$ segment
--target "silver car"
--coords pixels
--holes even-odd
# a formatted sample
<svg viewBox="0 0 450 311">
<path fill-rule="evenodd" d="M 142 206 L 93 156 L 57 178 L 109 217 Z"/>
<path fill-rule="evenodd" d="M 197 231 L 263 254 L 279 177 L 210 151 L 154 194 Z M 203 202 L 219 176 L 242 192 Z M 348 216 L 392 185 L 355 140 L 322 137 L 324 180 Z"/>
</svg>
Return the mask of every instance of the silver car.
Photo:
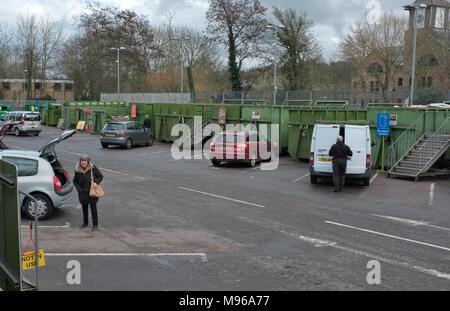
<svg viewBox="0 0 450 311">
<path fill-rule="evenodd" d="M 70 176 L 60 163 L 54 150 L 55 146 L 59 143 L 75 134 L 75 130 L 66 131 L 57 138 L 44 145 L 39 151 L 7 150 L 0 151 L 0 159 L 4 160 L 16 165 L 18 172 L 18 187 L 19 191 L 32 195 L 41 203 L 38 207 L 38 219 L 47 219 L 52 216 L 54 209 L 61 206 L 69 201 L 71 197 L 73 186 Z M 23 195 L 19 195 L 19 205 L 26 216 L 31 219 L 34 219 L 34 205 L 31 200 Z"/>
<path fill-rule="evenodd" d="M 14 111 L 5 113 L 1 117 L 1 123 L 4 124 L 11 121 L 16 121 L 20 123 L 11 129 L 11 132 L 18 136 L 29 133 L 35 134 L 33 135 L 37 137 L 42 130 L 42 127 L 40 123 L 41 119 L 39 112 L 23 111 Z"/>
</svg>

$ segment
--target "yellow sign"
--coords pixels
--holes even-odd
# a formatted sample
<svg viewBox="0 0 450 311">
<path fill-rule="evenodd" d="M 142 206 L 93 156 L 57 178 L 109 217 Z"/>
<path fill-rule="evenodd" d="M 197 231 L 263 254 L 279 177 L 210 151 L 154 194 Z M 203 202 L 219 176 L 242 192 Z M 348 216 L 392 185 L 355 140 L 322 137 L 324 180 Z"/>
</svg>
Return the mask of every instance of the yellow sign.
<svg viewBox="0 0 450 311">
<path fill-rule="evenodd" d="M 31 269 L 35 268 L 36 264 L 35 252 L 27 252 L 22 255 L 22 269 L 25 270 Z M 39 261 L 39 267 L 44 266 L 45 266 L 45 259 L 44 252 L 42 249 L 38 251 Z"/>
<path fill-rule="evenodd" d="M 321 162 L 332 162 L 332 158 L 319 158 L 318 161 Z"/>
<path fill-rule="evenodd" d="M 86 123 L 86 121 L 79 121 L 76 128 L 78 130 L 84 130 Z"/>
</svg>

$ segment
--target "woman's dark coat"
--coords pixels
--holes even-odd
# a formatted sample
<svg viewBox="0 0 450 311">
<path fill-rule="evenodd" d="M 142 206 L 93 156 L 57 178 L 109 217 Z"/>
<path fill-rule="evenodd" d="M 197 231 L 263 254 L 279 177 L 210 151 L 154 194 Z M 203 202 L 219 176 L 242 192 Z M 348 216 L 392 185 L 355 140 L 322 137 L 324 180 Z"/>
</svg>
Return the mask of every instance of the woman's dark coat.
<svg viewBox="0 0 450 311">
<path fill-rule="evenodd" d="M 75 169 L 75 174 L 73 179 L 73 183 L 77 189 L 80 203 L 83 205 L 90 203 L 96 204 L 98 202 L 98 198 L 91 198 L 89 195 L 90 191 L 91 179 L 91 170 L 93 170 L 93 176 L 95 183 L 100 184 L 103 179 L 103 175 L 96 166 L 91 163 L 90 162 L 84 174 L 83 170 L 78 162 Z"/>
</svg>

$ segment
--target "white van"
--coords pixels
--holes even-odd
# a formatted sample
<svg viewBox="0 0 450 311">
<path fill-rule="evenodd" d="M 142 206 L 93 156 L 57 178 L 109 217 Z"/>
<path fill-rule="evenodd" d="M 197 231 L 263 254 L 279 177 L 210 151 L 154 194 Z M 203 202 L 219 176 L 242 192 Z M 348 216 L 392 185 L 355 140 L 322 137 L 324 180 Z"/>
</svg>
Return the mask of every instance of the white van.
<svg viewBox="0 0 450 311">
<path fill-rule="evenodd" d="M 336 139 L 339 135 L 343 136 L 345 144 L 349 146 L 354 155 L 347 160 L 346 178 L 362 179 L 365 186 L 369 186 L 371 174 L 370 170 L 371 166 L 371 146 L 370 130 L 369 126 L 341 125 L 316 124 L 314 128 L 311 142 L 310 157 L 310 177 L 311 183 L 316 184 L 319 177 L 332 177 L 332 158 L 329 154 L 330 147 L 336 143 Z"/>
<path fill-rule="evenodd" d="M 41 117 L 39 112 L 23 111 L 12 111 L 2 115 L 1 118 L 1 123 L 2 125 L 8 122 L 12 121 L 16 121 L 21 122 L 10 130 L 10 133 L 14 133 L 17 137 L 23 134 L 31 133 L 35 135 L 33 136 L 38 136 L 41 131 L 42 131 L 42 127 L 40 123 Z"/>
</svg>

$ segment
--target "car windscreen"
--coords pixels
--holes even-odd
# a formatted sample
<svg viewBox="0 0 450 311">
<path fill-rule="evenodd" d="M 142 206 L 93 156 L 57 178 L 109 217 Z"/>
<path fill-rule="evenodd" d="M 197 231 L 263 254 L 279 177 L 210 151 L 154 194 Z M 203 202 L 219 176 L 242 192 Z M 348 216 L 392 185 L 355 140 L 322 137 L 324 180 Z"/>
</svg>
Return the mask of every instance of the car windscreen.
<svg viewBox="0 0 450 311">
<path fill-rule="evenodd" d="M 218 135 L 215 141 L 219 143 L 221 142 L 226 143 L 236 143 L 245 142 L 245 136 L 243 135 L 225 134 L 221 134 L 219 135 Z"/>
<path fill-rule="evenodd" d="M 124 125 L 119 123 L 110 123 L 105 126 L 104 130 L 109 130 L 113 131 L 122 130 L 124 129 Z"/>
<path fill-rule="evenodd" d="M 24 122 L 25 121 L 40 121 L 40 114 L 36 113 L 37 114 L 25 114 Z"/>
</svg>

